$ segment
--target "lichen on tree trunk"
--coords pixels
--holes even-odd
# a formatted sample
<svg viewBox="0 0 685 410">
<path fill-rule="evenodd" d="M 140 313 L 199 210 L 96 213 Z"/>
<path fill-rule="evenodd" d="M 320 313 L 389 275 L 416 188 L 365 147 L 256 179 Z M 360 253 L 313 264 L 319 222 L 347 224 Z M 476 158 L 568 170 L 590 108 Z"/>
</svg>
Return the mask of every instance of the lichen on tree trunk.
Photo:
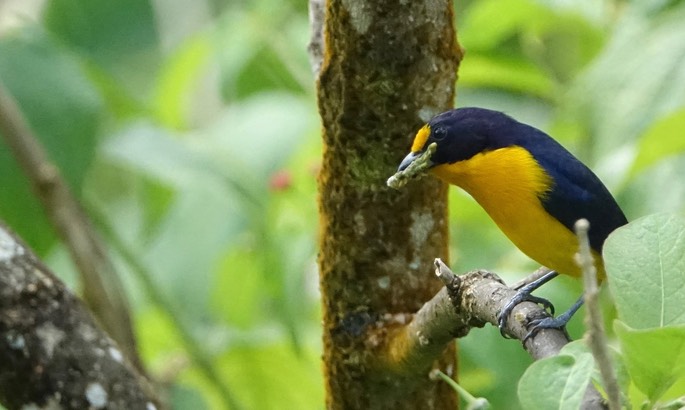
<svg viewBox="0 0 685 410">
<path fill-rule="evenodd" d="M 324 366 L 328 408 L 454 409 L 457 399 L 445 385 L 428 380 L 431 363 L 420 371 L 408 374 L 385 368 L 377 359 L 384 344 L 384 335 L 401 324 L 403 316 L 415 312 L 442 287 L 432 275 L 434 257 L 447 257 L 447 187 L 436 179 L 426 178 L 397 191 L 387 188 L 385 183 L 409 148 L 414 132 L 433 114 L 449 109 L 453 104 L 456 74 L 461 54 L 455 35 L 451 1 L 382 1 L 328 0 L 324 30 L 324 59 L 318 81 L 319 108 L 323 124 L 324 152 L 319 184 L 321 231 L 319 259 L 324 321 Z M 450 346 L 434 364 L 446 372 L 455 372 L 455 351 Z"/>
</svg>

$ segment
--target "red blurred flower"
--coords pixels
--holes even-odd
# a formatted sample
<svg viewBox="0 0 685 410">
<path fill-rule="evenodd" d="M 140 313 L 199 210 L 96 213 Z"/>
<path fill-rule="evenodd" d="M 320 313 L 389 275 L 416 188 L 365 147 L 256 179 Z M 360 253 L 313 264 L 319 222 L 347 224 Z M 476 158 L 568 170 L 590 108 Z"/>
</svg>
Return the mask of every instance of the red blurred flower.
<svg viewBox="0 0 685 410">
<path fill-rule="evenodd" d="M 292 176 L 290 172 L 286 170 L 279 170 L 271 175 L 269 182 L 269 190 L 276 192 L 287 190 L 292 184 Z"/>
</svg>

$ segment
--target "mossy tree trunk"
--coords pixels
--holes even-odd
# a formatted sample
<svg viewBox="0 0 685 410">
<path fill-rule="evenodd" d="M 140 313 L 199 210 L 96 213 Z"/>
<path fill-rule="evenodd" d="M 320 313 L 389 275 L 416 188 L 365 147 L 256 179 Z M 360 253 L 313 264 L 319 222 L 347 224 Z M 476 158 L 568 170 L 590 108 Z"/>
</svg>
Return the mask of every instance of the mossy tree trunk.
<svg viewBox="0 0 685 410">
<path fill-rule="evenodd" d="M 318 83 L 319 108 L 323 124 L 324 151 L 320 182 L 321 251 L 319 259 L 324 321 L 324 366 L 328 408 L 337 409 L 444 409 L 456 409 L 456 397 L 444 384 L 429 380 L 430 367 L 439 367 L 447 373 L 456 373 L 455 349 L 449 346 L 435 362 L 420 366 L 420 371 L 402 371 L 403 366 L 391 367 L 377 359 L 388 355 L 378 350 L 384 348 L 384 337 L 401 325 L 442 287 L 432 273 L 434 257 L 447 258 L 447 187 L 436 179 L 425 178 L 397 192 L 384 184 L 409 149 L 414 133 L 432 115 L 452 107 L 456 74 L 461 55 L 454 29 L 452 2 L 447 0 L 417 1 L 395 0 L 327 0 L 324 28 L 324 56 Z"/>
</svg>

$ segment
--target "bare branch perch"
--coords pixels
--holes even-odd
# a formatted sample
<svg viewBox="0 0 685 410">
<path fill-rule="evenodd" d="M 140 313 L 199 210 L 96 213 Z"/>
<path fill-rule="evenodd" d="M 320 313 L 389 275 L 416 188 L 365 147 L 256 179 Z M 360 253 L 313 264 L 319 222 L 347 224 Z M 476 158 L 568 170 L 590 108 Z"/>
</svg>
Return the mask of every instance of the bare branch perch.
<svg viewBox="0 0 685 410">
<path fill-rule="evenodd" d="M 457 276 L 439 259 L 435 259 L 436 274 L 446 285 L 415 314 L 412 320 L 389 335 L 387 345 L 381 347 L 377 365 L 391 370 L 398 374 L 409 374 L 426 368 L 448 342 L 453 339 L 466 336 L 471 328 L 485 326 L 486 322 L 496 326 L 499 312 L 517 292 L 508 286 L 495 274 L 481 269 Z M 561 348 L 570 341 L 564 331 L 553 329 L 542 329 L 526 341 L 524 347 L 533 359 L 537 360 L 558 354 Z M 521 341 L 528 333 L 527 322 L 533 319 L 546 316 L 547 312 L 541 307 L 531 302 L 522 302 L 514 308 L 511 318 L 507 323 L 506 332 Z M 603 409 L 602 397 L 591 385 L 583 401 L 584 409 Z"/>
<path fill-rule="evenodd" d="M 138 373 L 118 347 L 96 323 L 88 311 L 36 257 L 36 256 L 0 222 L 0 381 L 0 403 L 9 409 L 49 408 L 116 409 L 159 409 L 160 404 L 147 380 Z"/>
<path fill-rule="evenodd" d="M 415 366 L 425 366 L 451 339 L 466 336 L 472 327 L 483 327 L 487 322 L 497 326 L 497 316 L 506 303 L 515 295 L 516 291 L 506 286 L 498 276 L 488 271 L 479 270 L 456 276 L 440 259 L 436 259 L 436 273 L 446 286 L 440 291 L 417 312 L 410 323 L 397 331 L 388 343 L 387 355 L 381 357 L 382 363 L 400 373 L 413 371 Z M 543 329 L 534 336 L 528 339 L 524 347 L 535 360 L 557 354 L 569 340 L 563 331 L 552 329 Z M 512 318 L 507 325 L 507 333 L 521 340 L 527 335 L 527 320 L 547 315 L 543 308 L 531 302 L 523 302 L 514 308 Z"/>
</svg>

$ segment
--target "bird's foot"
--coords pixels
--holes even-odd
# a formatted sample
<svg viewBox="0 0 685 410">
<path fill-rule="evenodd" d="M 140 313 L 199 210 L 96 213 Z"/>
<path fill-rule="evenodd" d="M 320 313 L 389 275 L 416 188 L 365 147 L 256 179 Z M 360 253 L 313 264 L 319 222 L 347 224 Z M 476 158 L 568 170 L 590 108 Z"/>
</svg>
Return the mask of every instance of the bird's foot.
<svg viewBox="0 0 685 410">
<path fill-rule="evenodd" d="M 557 329 L 561 330 L 565 332 L 565 327 L 571 317 L 563 318 L 563 314 L 558 317 L 546 317 L 532 320 L 528 323 L 528 327 L 529 331 L 523 339 L 521 343 L 525 344 L 527 340 L 536 335 L 540 330 L 545 329 Z"/>
<path fill-rule="evenodd" d="M 509 317 L 513 309 L 521 302 L 527 301 L 542 305 L 544 309 L 548 311 L 553 315 L 555 310 L 553 304 L 546 299 L 535 296 L 527 292 L 523 292 L 523 288 L 506 304 L 500 313 L 498 319 L 498 325 L 501 335 L 505 338 L 511 338 L 506 334 L 505 330 Z"/>
<path fill-rule="evenodd" d="M 532 295 L 532 291 L 533 291 L 558 275 L 556 271 L 552 271 L 518 290 L 514 296 L 504 307 L 500 313 L 498 319 L 498 326 L 503 337 L 510 338 L 506 333 L 505 330 L 509 317 L 513 309 L 521 302 L 528 301 L 542 305 L 547 310 L 553 315 L 554 313 L 554 307 L 552 303 L 545 299 Z"/>
<path fill-rule="evenodd" d="M 583 295 L 566 311 L 555 318 L 553 317 L 547 317 L 531 320 L 528 324 L 529 331 L 522 341 L 523 345 L 530 338 L 536 335 L 541 329 L 559 329 L 566 332 L 565 327 L 572 317 L 582 305 L 584 301 Z"/>
</svg>

